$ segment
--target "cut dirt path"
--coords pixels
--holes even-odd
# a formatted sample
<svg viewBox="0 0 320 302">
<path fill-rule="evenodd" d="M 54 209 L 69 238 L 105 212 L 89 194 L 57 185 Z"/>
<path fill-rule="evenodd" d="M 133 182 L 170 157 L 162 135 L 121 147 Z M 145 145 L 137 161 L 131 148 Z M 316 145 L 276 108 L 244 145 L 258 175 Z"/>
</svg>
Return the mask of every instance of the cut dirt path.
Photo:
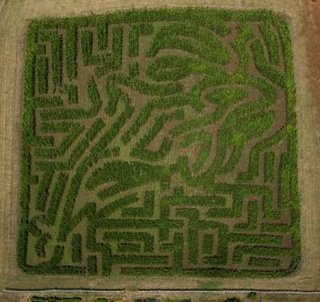
<svg viewBox="0 0 320 302">
<path fill-rule="evenodd" d="M 280 279 L 210 279 L 181 277 L 170 279 L 160 277 L 110 278 L 97 278 L 77 277 L 77 286 L 99 288 L 124 288 L 131 290 L 142 288 L 196 288 L 211 281 L 217 288 L 244 289 L 248 288 L 280 290 L 313 290 L 320 289 L 320 205 L 319 201 L 320 191 L 320 141 L 319 122 L 320 112 L 319 101 L 320 89 L 311 90 L 310 85 L 319 86 L 320 75 L 314 71 L 310 83 L 308 79 L 310 72 L 307 57 L 307 37 L 311 41 L 308 47 L 311 59 L 310 65 L 316 66 L 315 70 L 320 70 L 320 59 L 316 59 L 316 55 L 320 56 L 319 48 L 320 38 L 320 26 L 311 21 L 310 11 L 317 17 L 319 3 L 305 0 L 210 0 L 153 0 L 151 5 L 149 0 L 133 1 L 120 0 L 116 2 L 112 0 L 55 0 L 10 0 L 2 7 L 0 20 L 0 169 L 0 240 L 1 244 L 0 253 L 0 288 L 10 287 L 31 288 L 48 287 L 53 285 L 58 288 L 74 287 L 74 279 L 68 277 L 52 276 L 26 276 L 16 266 L 15 246 L 17 237 L 18 215 L 19 167 L 22 76 L 24 43 L 27 20 L 35 17 L 85 15 L 93 13 L 99 14 L 113 10 L 146 7 L 153 8 L 165 5 L 169 7 L 188 6 L 199 6 L 252 9 L 265 8 L 284 13 L 290 17 L 294 50 L 297 91 L 299 138 L 299 177 L 302 206 L 301 226 L 302 244 L 302 261 L 300 267 L 293 275 Z M 318 32 L 319 41 L 315 39 L 314 32 Z M 310 36 L 305 33 L 310 32 Z"/>
</svg>

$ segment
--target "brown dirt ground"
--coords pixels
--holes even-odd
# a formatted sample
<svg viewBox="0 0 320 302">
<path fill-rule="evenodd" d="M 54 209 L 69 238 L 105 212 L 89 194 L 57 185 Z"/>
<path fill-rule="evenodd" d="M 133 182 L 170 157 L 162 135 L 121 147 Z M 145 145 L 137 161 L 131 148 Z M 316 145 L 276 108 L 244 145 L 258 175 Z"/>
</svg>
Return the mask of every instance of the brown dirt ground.
<svg viewBox="0 0 320 302">
<path fill-rule="evenodd" d="M 97 0 L 93 2 L 89 0 L 41 0 L 10 0 L 0 7 L 0 155 L 0 222 L 0 277 L 0 288 L 11 287 L 30 288 L 49 287 L 80 287 L 125 288 L 129 290 L 140 288 L 192 288 L 210 285 L 217 288 L 230 288 L 239 289 L 248 288 L 282 290 L 313 290 L 320 289 L 320 205 L 319 201 L 320 189 L 319 157 L 320 153 L 320 102 L 318 98 L 320 94 L 320 20 L 316 21 L 320 14 L 320 0 L 217 0 L 153 0 L 152 4 L 147 0 Z M 170 6 L 204 5 L 212 7 L 239 8 L 248 9 L 267 8 L 284 13 L 290 18 L 294 51 L 298 106 L 299 164 L 299 180 L 302 208 L 301 222 L 302 248 L 302 260 L 299 268 L 293 275 L 280 279 L 245 279 L 237 280 L 231 279 L 177 278 L 169 279 L 154 277 L 142 277 L 116 279 L 77 277 L 76 285 L 72 278 L 58 276 L 31 276 L 23 274 L 16 266 L 15 249 L 17 234 L 18 216 L 20 128 L 22 91 L 21 87 L 22 79 L 24 42 L 27 20 L 35 17 L 83 15 L 106 12 L 123 8 L 142 7 L 157 7 L 165 5 Z M 4 298 L 1 294 L 0 301 L 11 301 Z"/>
<path fill-rule="evenodd" d="M 299 294 L 301 295 L 279 294 L 262 294 L 261 297 L 263 302 L 276 302 L 274 301 L 281 302 L 318 302 L 319 300 L 319 295 Z"/>
</svg>

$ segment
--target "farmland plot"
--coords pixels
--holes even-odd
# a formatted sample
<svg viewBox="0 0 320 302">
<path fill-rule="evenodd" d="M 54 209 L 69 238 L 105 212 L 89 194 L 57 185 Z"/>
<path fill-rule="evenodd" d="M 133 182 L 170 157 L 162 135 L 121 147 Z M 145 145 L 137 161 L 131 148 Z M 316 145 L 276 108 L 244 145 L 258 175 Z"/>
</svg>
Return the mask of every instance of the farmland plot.
<svg viewBox="0 0 320 302">
<path fill-rule="evenodd" d="M 213 277 L 270 277 L 287 275 L 295 269 L 300 259 L 299 204 L 297 186 L 297 171 L 295 97 L 291 43 L 287 23 L 281 16 L 267 11 L 228 11 L 204 9 L 138 10 L 99 16 L 59 19 L 43 19 L 30 22 L 28 31 L 24 85 L 23 138 L 21 178 L 21 214 L 18 248 L 18 263 L 26 272 L 34 274 L 101 275 L 179 275 Z"/>
</svg>

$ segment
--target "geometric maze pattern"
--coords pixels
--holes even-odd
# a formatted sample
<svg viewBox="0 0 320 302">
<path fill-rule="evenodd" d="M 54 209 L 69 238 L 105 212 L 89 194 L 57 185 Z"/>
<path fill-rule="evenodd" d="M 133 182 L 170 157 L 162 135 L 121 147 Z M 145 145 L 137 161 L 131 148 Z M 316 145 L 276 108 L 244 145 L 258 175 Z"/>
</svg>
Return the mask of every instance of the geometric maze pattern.
<svg viewBox="0 0 320 302">
<path fill-rule="evenodd" d="M 130 11 L 106 15 L 76 18 L 35 20 L 30 23 L 28 32 L 25 69 L 21 190 L 21 217 L 18 247 L 18 263 L 26 272 L 34 274 L 143 275 L 188 275 L 214 277 L 261 277 L 286 275 L 296 268 L 300 257 L 299 209 L 297 177 L 295 95 L 290 35 L 286 20 L 269 11 L 224 11 L 205 9 L 174 9 L 166 10 Z"/>
</svg>

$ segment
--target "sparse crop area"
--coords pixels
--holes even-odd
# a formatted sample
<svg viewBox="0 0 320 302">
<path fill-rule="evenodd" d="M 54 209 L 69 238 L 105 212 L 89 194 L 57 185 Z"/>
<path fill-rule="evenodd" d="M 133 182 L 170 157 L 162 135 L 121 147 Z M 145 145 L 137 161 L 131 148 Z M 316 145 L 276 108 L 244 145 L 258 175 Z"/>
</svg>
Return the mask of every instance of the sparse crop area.
<svg viewBox="0 0 320 302">
<path fill-rule="evenodd" d="M 24 83 L 24 90 L 20 209 L 21 215 L 17 255 L 19 266 L 29 274 L 66 275 L 146 275 L 222 277 L 272 277 L 288 275 L 297 267 L 300 257 L 299 205 L 297 179 L 296 102 L 292 52 L 289 29 L 284 18 L 270 11 L 239 11 L 188 8 L 181 9 L 134 10 L 98 16 L 58 19 L 41 19 L 32 21 L 28 26 Z"/>
</svg>

